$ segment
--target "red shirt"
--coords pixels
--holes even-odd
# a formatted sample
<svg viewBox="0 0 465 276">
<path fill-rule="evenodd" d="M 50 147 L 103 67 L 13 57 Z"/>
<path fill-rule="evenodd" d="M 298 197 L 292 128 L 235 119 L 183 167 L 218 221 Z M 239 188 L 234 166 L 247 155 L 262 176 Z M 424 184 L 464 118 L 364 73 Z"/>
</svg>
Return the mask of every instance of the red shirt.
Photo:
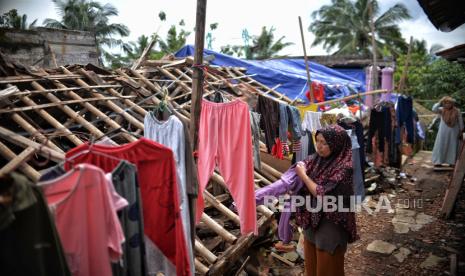
<svg viewBox="0 0 465 276">
<path fill-rule="evenodd" d="M 92 145 L 91 152 L 80 155 L 65 164 L 66 170 L 72 164 L 87 163 L 96 165 L 106 172 L 110 172 L 118 165 L 119 161 L 99 154 L 100 153 L 129 161 L 137 166 L 143 209 L 144 233 L 163 253 L 176 267 L 177 275 L 191 275 L 189 262 L 180 213 L 176 177 L 176 168 L 173 153 L 169 148 L 145 138 L 141 138 L 137 141 L 119 146 Z M 65 153 L 68 158 L 90 148 L 88 144 L 83 144 Z"/>
</svg>

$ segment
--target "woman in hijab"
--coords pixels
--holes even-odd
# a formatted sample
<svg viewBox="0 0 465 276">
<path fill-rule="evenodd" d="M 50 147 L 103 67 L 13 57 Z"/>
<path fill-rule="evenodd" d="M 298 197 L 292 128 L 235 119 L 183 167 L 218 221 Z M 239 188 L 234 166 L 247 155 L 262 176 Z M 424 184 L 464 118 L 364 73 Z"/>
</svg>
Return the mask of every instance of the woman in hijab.
<svg viewBox="0 0 465 276">
<path fill-rule="evenodd" d="M 464 127 L 463 120 L 459 109 L 455 108 L 455 100 L 448 96 L 442 98 L 440 102 L 436 103 L 433 107 L 433 111 L 439 114 L 441 118 L 439 128 L 434 145 L 432 156 L 433 165 L 438 166 L 445 164 L 454 165 L 456 161 L 459 144 Z"/>
<path fill-rule="evenodd" d="M 344 275 L 344 257 L 348 244 L 357 240 L 355 216 L 353 209 L 347 210 L 350 206 L 350 197 L 354 195 L 353 185 L 352 156 L 351 141 L 345 130 L 337 125 L 332 125 L 317 131 L 316 136 L 316 153 L 312 155 L 306 160 L 297 164 L 296 172 L 305 184 L 300 193 L 310 200 L 311 208 L 301 208 L 297 210 L 296 221 L 304 230 L 305 237 L 304 250 L 306 275 L 314 276 L 327 275 Z M 336 197 L 335 210 L 318 209 L 317 200 L 324 202 L 330 196 Z M 346 211 L 339 208 L 343 206 Z"/>
</svg>

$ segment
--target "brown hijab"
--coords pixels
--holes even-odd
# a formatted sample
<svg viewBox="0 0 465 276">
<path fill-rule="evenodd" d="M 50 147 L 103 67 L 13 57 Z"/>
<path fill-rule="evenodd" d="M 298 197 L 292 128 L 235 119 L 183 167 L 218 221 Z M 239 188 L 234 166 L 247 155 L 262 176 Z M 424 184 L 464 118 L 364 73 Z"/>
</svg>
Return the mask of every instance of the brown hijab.
<svg viewBox="0 0 465 276">
<path fill-rule="evenodd" d="M 441 103 L 443 106 L 443 108 L 441 112 L 442 118 L 446 125 L 453 128 L 458 121 L 459 114 L 458 109 L 454 106 L 455 102 L 455 101 L 452 97 L 446 96 L 441 99 Z M 443 103 L 448 103 L 446 102 L 450 103 L 450 107 L 446 108 Z"/>
</svg>

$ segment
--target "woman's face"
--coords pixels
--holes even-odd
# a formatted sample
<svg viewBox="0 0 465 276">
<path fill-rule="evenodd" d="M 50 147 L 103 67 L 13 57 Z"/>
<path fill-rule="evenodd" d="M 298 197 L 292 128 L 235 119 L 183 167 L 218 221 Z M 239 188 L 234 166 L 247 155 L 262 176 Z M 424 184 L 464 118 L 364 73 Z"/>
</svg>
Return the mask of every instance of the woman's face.
<svg viewBox="0 0 465 276">
<path fill-rule="evenodd" d="M 329 146 L 326 141 L 324 137 L 320 132 L 316 137 L 316 151 L 318 155 L 324 158 L 328 157 L 331 155 L 331 151 Z"/>
</svg>

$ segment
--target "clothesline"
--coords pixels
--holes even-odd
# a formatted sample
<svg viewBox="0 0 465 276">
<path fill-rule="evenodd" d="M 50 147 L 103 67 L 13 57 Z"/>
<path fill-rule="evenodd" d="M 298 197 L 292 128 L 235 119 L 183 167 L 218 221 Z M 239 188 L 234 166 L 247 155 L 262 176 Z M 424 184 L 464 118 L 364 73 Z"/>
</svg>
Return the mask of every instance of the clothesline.
<svg viewBox="0 0 465 276">
<path fill-rule="evenodd" d="M 313 104 L 319 106 L 320 106 L 328 104 L 336 103 L 356 98 L 363 96 L 371 95 L 375 94 L 386 93 L 389 91 L 385 89 L 380 89 L 382 90 L 375 90 L 362 93 L 359 93 L 341 98 L 339 99 L 335 99 L 317 103 Z"/>
</svg>

